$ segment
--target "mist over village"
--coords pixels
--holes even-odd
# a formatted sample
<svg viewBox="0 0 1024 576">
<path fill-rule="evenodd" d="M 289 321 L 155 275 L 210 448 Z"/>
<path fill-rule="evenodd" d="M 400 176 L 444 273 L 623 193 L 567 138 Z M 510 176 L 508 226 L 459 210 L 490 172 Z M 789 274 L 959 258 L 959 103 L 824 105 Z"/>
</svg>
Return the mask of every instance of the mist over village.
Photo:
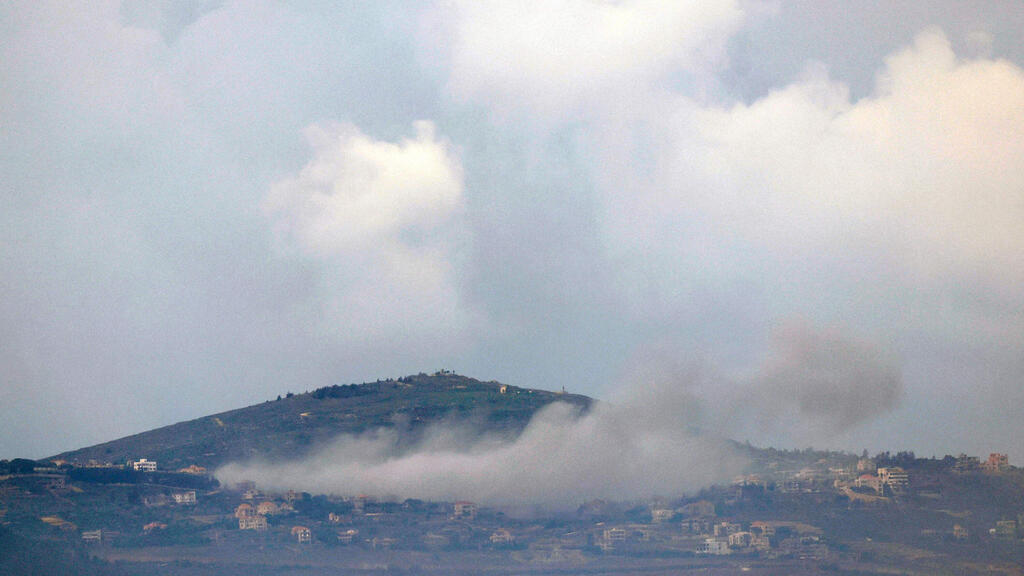
<svg viewBox="0 0 1024 576">
<path fill-rule="evenodd" d="M 0 575 L 483 574 L 791 574 L 1024 575 L 1024 58 L 1024 6 L 1015 1 L 596 0 L 331 3 L 314 0 L 18 0 L 0 6 L 0 547 Z"/>
</svg>

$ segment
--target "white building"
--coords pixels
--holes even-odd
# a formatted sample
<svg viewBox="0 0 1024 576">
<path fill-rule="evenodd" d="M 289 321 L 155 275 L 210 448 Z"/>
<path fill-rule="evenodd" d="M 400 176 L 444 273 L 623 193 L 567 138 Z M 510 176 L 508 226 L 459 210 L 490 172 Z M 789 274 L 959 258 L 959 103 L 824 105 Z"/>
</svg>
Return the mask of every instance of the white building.
<svg viewBox="0 0 1024 576">
<path fill-rule="evenodd" d="M 241 530 L 252 530 L 261 531 L 266 530 L 268 526 L 266 517 L 257 515 L 257 516 L 244 517 L 238 518 L 239 528 Z"/>
<path fill-rule="evenodd" d="M 196 491 L 192 490 L 181 493 L 176 493 L 172 495 L 176 504 L 196 504 L 197 500 L 196 495 Z"/>
<path fill-rule="evenodd" d="M 727 555 L 731 553 L 728 543 L 728 541 L 714 538 L 707 538 L 698 547 L 696 551 L 697 554 L 717 555 Z"/>
<path fill-rule="evenodd" d="M 130 467 L 134 470 L 138 471 L 151 472 L 155 472 L 157 468 L 157 461 L 150 461 L 145 458 L 143 458 L 137 461 L 130 461 Z"/>
</svg>

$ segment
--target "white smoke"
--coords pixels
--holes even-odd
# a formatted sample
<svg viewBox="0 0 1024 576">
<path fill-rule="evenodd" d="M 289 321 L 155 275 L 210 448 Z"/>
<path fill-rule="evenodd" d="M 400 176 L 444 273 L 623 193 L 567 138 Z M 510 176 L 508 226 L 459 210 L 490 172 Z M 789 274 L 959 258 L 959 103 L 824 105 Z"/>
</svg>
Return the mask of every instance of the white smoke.
<svg viewBox="0 0 1024 576">
<path fill-rule="evenodd" d="M 521 435 L 511 441 L 486 435 L 481 438 L 469 425 L 436 424 L 413 449 L 399 449 L 399 432 L 384 428 L 359 436 L 344 436 L 302 461 L 279 463 L 254 462 L 229 464 L 216 472 L 220 482 L 231 483 L 249 479 L 268 489 L 299 489 L 315 493 L 352 494 L 365 493 L 438 500 L 470 499 L 491 504 L 573 506 L 592 498 L 620 499 L 677 494 L 729 478 L 743 468 L 743 459 L 730 450 L 726 442 L 698 435 L 687 420 L 691 408 L 670 402 L 638 403 L 629 401 L 619 404 L 597 403 L 585 414 L 567 403 L 554 403 L 538 411 Z"/>
<path fill-rule="evenodd" d="M 785 426 L 810 436 L 789 436 L 790 441 L 827 438 L 830 432 L 848 430 L 891 410 L 901 398 L 900 370 L 872 345 L 834 333 L 795 324 L 779 331 L 765 366 L 752 378 L 730 382 L 722 378 L 709 378 L 665 351 L 644 355 L 636 371 L 638 382 L 619 391 L 610 402 L 598 402 L 583 414 L 576 406 L 557 402 L 538 410 L 521 435 L 513 439 L 490 435 L 469 424 L 444 422 L 433 425 L 413 447 L 406 447 L 396 429 L 378 429 L 359 436 L 346 435 L 301 461 L 230 463 L 216 472 L 219 481 L 230 484 L 249 479 L 270 490 L 298 489 L 312 493 L 385 495 L 434 500 L 468 499 L 496 505 L 572 507 L 593 498 L 628 499 L 676 495 L 730 479 L 744 470 L 746 460 L 726 438 L 741 432 L 760 434 Z"/>
</svg>

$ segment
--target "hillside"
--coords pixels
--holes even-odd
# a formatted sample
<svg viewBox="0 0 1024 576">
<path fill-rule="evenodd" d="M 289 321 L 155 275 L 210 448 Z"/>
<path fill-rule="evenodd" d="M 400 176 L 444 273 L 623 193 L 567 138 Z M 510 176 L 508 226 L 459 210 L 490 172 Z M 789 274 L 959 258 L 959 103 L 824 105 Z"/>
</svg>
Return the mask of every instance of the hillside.
<svg viewBox="0 0 1024 576">
<path fill-rule="evenodd" d="M 230 461 L 255 457 L 277 458 L 301 456 L 312 448 L 340 434 L 362 432 L 380 427 L 405 426 L 411 439 L 429 423 L 449 418 L 479 422 L 490 432 L 519 433 L 536 410 L 554 401 L 569 402 L 587 409 L 593 400 L 585 396 L 507 386 L 504 394 L 500 383 L 480 381 L 448 372 L 439 372 L 370 383 L 326 387 L 308 393 L 292 395 L 255 405 L 171 425 L 104 443 L 60 454 L 52 458 L 85 465 L 88 461 L 122 463 L 129 459 L 147 458 L 158 462 L 161 469 L 174 470 L 195 464 L 210 469 Z"/>
</svg>

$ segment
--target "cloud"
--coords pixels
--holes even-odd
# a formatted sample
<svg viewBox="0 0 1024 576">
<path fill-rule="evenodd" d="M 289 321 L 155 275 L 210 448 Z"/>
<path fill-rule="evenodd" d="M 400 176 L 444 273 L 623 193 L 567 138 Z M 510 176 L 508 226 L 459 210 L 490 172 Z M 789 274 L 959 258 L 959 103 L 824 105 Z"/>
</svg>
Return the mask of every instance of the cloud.
<svg viewBox="0 0 1024 576">
<path fill-rule="evenodd" d="M 284 250 L 296 252 L 321 264 L 325 331 L 355 347 L 377 347 L 394 340 L 409 344 L 429 336 L 442 349 L 456 340 L 470 318 L 463 306 L 455 279 L 455 259 L 462 237 L 459 224 L 463 200 L 463 170 L 449 143 L 436 136 L 433 123 L 422 121 L 414 123 L 415 136 L 394 143 L 371 139 L 352 125 L 312 126 L 306 131 L 314 156 L 297 175 L 275 183 L 260 205 Z"/>
<path fill-rule="evenodd" d="M 958 60 L 940 31 L 920 34 L 914 44 L 888 58 L 871 96 L 851 103 L 845 86 L 829 79 L 822 70 L 811 69 L 804 80 L 775 91 L 749 105 L 738 104 L 727 108 L 701 108 L 681 100 L 670 123 L 674 148 L 661 168 L 663 189 L 671 190 L 661 202 L 672 204 L 685 202 L 689 210 L 703 212 L 715 218 L 722 230 L 781 248 L 813 247 L 832 242 L 875 242 L 892 251 L 897 263 L 922 276 L 963 272 L 1020 280 L 1018 268 L 1008 265 L 1024 245 L 1024 234 L 1016 224 L 1024 215 L 1020 198 L 1024 191 L 1020 167 L 1024 143 L 1024 72 L 1004 60 Z"/>
<path fill-rule="evenodd" d="M 629 99 L 629 93 L 646 88 L 651 82 L 666 80 L 670 73 L 706 65 L 720 57 L 721 45 L 743 16 L 736 2 L 633 0 L 622 2 L 563 0 L 554 2 L 456 2 L 427 16 L 426 51 L 447 64 L 449 88 L 456 97 L 487 104 L 501 113 L 523 110 L 555 118 L 572 115 L 592 100 L 619 97 Z"/>
</svg>

